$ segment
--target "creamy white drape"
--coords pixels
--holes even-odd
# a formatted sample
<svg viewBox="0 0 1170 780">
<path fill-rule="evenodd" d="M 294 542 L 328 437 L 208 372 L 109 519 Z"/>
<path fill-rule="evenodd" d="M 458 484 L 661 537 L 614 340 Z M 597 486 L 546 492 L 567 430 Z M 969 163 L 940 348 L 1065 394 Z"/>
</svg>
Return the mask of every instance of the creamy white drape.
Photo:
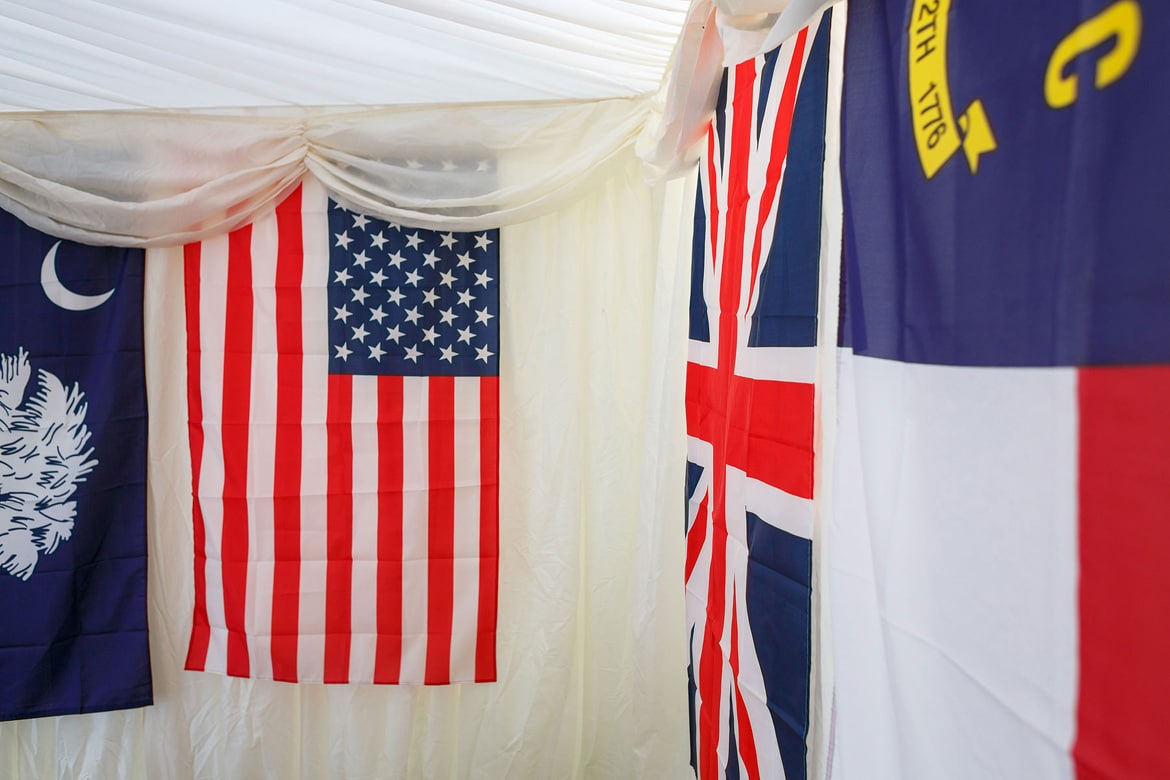
<svg viewBox="0 0 1170 780">
<path fill-rule="evenodd" d="M 638 152 L 644 163 L 647 180 L 656 181 L 676 176 L 690 168 L 699 158 L 706 129 L 714 110 L 724 69 L 771 50 L 805 26 L 816 14 L 843 0 L 692 0 L 668 68 L 654 102 L 653 113 L 638 141 Z"/>
<path fill-rule="evenodd" d="M 501 233 L 503 327 L 501 365 L 501 477 L 499 681 L 493 684 L 432 687 L 294 685 L 182 671 L 193 597 L 190 467 L 186 428 L 181 249 L 148 250 L 146 305 L 148 389 L 151 419 L 149 490 L 149 614 L 156 705 L 148 709 L 0 723 L 0 776 L 7 778 L 433 778 L 678 778 L 689 772 L 682 578 L 683 381 L 686 304 L 686 214 L 692 202 L 693 181 L 650 189 L 630 151 L 590 177 L 572 205 L 535 220 L 508 226 Z"/>
<path fill-rule="evenodd" d="M 111 112 L 23 114 L 0 116 L 0 207 L 45 232 L 86 243 L 123 246 L 166 246 L 214 235 L 249 222 L 256 213 L 280 200 L 309 171 L 349 206 L 418 227 L 451 230 L 478 230 L 529 220 L 571 201 L 591 173 L 632 145 L 650 110 L 648 97 L 597 101 L 397 107 L 351 111 L 320 109 L 269 109 L 215 114 L 183 112 Z"/>
</svg>

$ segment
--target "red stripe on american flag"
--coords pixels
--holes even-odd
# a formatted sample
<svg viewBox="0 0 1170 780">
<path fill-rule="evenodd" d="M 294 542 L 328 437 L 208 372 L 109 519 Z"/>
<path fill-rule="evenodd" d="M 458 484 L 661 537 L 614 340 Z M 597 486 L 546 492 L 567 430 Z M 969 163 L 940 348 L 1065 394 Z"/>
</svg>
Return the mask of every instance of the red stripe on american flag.
<svg viewBox="0 0 1170 780">
<path fill-rule="evenodd" d="M 428 508 L 428 618 L 425 682 L 429 684 L 442 684 L 450 681 L 453 592 L 454 525 L 455 441 L 455 383 L 453 377 L 443 376 L 429 379 Z"/>
<path fill-rule="evenodd" d="M 224 351 L 223 408 L 222 444 L 224 456 L 222 559 L 225 622 L 227 630 L 227 675 L 249 676 L 250 664 L 245 621 L 248 587 L 249 529 L 248 492 L 248 451 L 250 427 L 253 319 L 253 304 L 251 243 L 252 231 L 250 225 L 231 232 L 228 241 L 229 248 Z"/>
<path fill-rule="evenodd" d="M 480 381 L 480 405 L 481 427 L 480 450 L 480 517 L 481 523 L 480 544 L 479 595 L 475 681 L 480 682 L 494 681 L 497 675 L 496 662 L 497 588 L 499 551 L 499 458 L 499 376 L 485 376 Z"/>
<path fill-rule="evenodd" d="M 378 475 L 379 493 L 377 626 L 378 631 L 373 682 L 393 684 L 400 681 L 402 649 L 403 533 L 402 493 L 403 487 L 403 377 L 383 377 L 378 381 Z"/>
<path fill-rule="evenodd" d="M 200 266 L 201 244 L 190 244 L 184 247 L 185 298 L 187 337 L 187 375 L 188 432 L 191 451 L 193 510 L 194 576 L 194 607 L 192 631 L 185 665 L 185 669 L 200 670 L 205 667 L 210 639 L 210 629 L 206 599 L 206 531 L 198 491 L 204 450 L 203 407 L 201 384 L 200 309 Z"/>
<path fill-rule="evenodd" d="M 1077 735 L 1073 752 L 1078 780 L 1152 780 L 1170 777 L 1170 752 L 1166 747 L 1166 692 L 1170 690 L 1170 624 L 1166 619 L 1166 604 L 1170 602 L 1170 570 L 1165 559 L 1170 546 L 1170 525 L 1167 521 L 1170 491 L 1167 469 L 1170 457 L 1170 366 L 1087 368 L 1079 371 L 1080 443 L 1079 449 L 1080 665 Z"/>
<path fill-rule="evenodd" d="M 275 306 L 278 381 L 273 484 L 274 563 L 271 631 L 271 647 L 273 680 L 297 681 L 298 641 L 300 600 L 300 544 L 302 441 L 301 437 L 303 354 L 301 285 L 303 281 L 304 259 L 301 208 L 303 191 L 299 188 L 276 209 L 279 241 L 276 274 Z"/>
<path fill-rule="evenodd" d="M 325 683 L 343 683 L 349 680 L 352 596 L 353 475 L 352 416 L 352 377 L 347 375 L 330 375 L 328 381 L 328 406 L 327 419 L 328 447 L 327 552 L 324 677 Z"/>
</svg>

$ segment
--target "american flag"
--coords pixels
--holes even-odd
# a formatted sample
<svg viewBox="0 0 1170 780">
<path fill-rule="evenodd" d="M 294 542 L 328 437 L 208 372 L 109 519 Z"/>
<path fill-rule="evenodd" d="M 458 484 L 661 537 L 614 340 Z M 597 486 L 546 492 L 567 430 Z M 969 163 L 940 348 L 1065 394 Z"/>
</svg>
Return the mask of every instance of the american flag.
<svg viewBox="0 0 1170 780">
<path fill-rule="evenodd" d="M 311 179 L 271 212 L 232 234 L 185 246 L 189 420 L 194 486 L 195 610 L 186 668 L 275 680 L 434 684 L 495 680 L 498 485 L 499 232 L 445 233 L 405 228 L 342 209 Z"/>
<path fill-rule="evenodd" d="M 699 777 L 805 778 L 810 689 L 814 392 L 821 230 L 820 211 L 826 104 L 829 14 L 771 52 L 727 69 L 700 174 L 695 221 L 686 402 L 688 441 L 686 594 L 691 656 L 692 762 Z"/>
</svg>

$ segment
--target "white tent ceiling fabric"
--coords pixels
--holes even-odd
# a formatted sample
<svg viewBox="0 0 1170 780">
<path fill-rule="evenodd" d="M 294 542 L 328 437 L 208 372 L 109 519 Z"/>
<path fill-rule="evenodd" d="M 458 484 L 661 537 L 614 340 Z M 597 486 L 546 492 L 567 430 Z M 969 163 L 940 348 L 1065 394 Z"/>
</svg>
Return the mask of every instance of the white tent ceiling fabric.
<svg viewBox="0 0 1170 780">
<path fill-rule="evenodd" d="M 641 95 L 657 89 L 687 8 L 687 0 L 574 0 L 570 2 L 523 0 L 211 0 L 181 4 L 168 0 L 5 0 L 0 3 L 0 111 L 30 111 L 348 105 L 354 106 L 613 98 Z"/>
</svg>

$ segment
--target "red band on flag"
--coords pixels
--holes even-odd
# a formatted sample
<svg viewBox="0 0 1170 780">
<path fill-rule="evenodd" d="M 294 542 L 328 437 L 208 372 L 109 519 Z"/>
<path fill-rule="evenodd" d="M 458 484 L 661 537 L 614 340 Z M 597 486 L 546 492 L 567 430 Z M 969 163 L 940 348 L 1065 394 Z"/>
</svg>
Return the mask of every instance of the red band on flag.
<svg viewBox="0 0 1170 780">
<path fill-rule="evenodd" d="M 249 676 L 250 664 L 245 618 L 248 588 L 249 532 L 248 487 L 248 458 L 251 398 L 253 317 L 253 299 L 251 257 L 252 230 L 250 225 L 232 232 L 229 237 L 223 377 L 222 442 L 224 465 L 222 558 L 224 614 L 227 631 L 227 674 L 235 676 Z"/>
<path fill-rule="evenodd" d="M 431 377 L 429 381 L 428 504 L 428 592 L 427 646 L 425 683 L 438 684 L 449 681 L 450 673 L 453 591 L 455 458 L 455 385 L 453 377 Z"/>
<path fill-rule="evenodd" d="M 200 377 L 201 350 L 200 345 L 200 266 L 201 244 L 190 244 L 184 247 L 185 298 L 187 334 L 187 373 L 188 430 L 191 454 L 193 496 L 194 592 L 194 610 L 192 631 L 185 665 L 186 669 L 203 669 L 205 664 L 210 640 L 210 629 L 206 599 L 206 530 L 198 493 L 204 449 L 203 421 L 202 416 L 203 404 Z"/>
<path fill-rule="evenodd" d="M 352 398 L 353 377 L 347 375 L 331 374 L 328 379 L 328 498 L 327 503 L 328 525 L 326 591 L 324 683 L 344 683 L 349 681 L 349 671 L 351 639 L 353 519 L 352 491 L 353 487 Z"/>
<path fill-rule="evenodd" d="M 403 515 L 402 493 L 403 489 L 403 377 L 385 377 L 378 380 L 378 474 L 379 496 L 377 625 L 378 629 L 374 675 L 374 683 L 397 683 L 400 678 L 402 651 Z"/>
<path fill-rule="evenodd" d="M 1164 692 L 1170 689 L 1170 624 L 1166 619 L 1166 604 L 1170 602 L 1170 569 L 1165 556 L 1170 547 L 1170 524 L 1166 510 L 1170 503 L 1170 403 L 1170 366 L 1125 368 L 1085 368 L 1079 373 L 1080 437 L 1079 538 L 1080 560 L 1080 675 L 1076 744 L 1073 751 L 1079 780 L 1152 780 L 1170 777 L 1170 752 L 1166 749 Z"/>
<path fill-rule="evenodd" d="M 475 681 L 491 681 L 496 679 L 496 654 L 495 650 L 497 615 L 497 604 L 499 501 L 499 376 L 489 376 L 481 378 L 480 391 L 480 474 L 480 516 L 481 520 L 480 541 L 479 596 L 475 670 Z"/>
<path fill-rule="evenodd" d="M 301 218 L 301 192 L 299 188 L 276 209 L 279 238 L 276 272 L 275 307 L 278 383 L 273 484 L 274 552 L 271 639 L 273 680 L 296 681 L 298 677 L 300 582 L 302 436 L 301 431 L 303 370 L 303 315 L 300 288 L 303 281 L 304 261 Z"/>
</svg>

